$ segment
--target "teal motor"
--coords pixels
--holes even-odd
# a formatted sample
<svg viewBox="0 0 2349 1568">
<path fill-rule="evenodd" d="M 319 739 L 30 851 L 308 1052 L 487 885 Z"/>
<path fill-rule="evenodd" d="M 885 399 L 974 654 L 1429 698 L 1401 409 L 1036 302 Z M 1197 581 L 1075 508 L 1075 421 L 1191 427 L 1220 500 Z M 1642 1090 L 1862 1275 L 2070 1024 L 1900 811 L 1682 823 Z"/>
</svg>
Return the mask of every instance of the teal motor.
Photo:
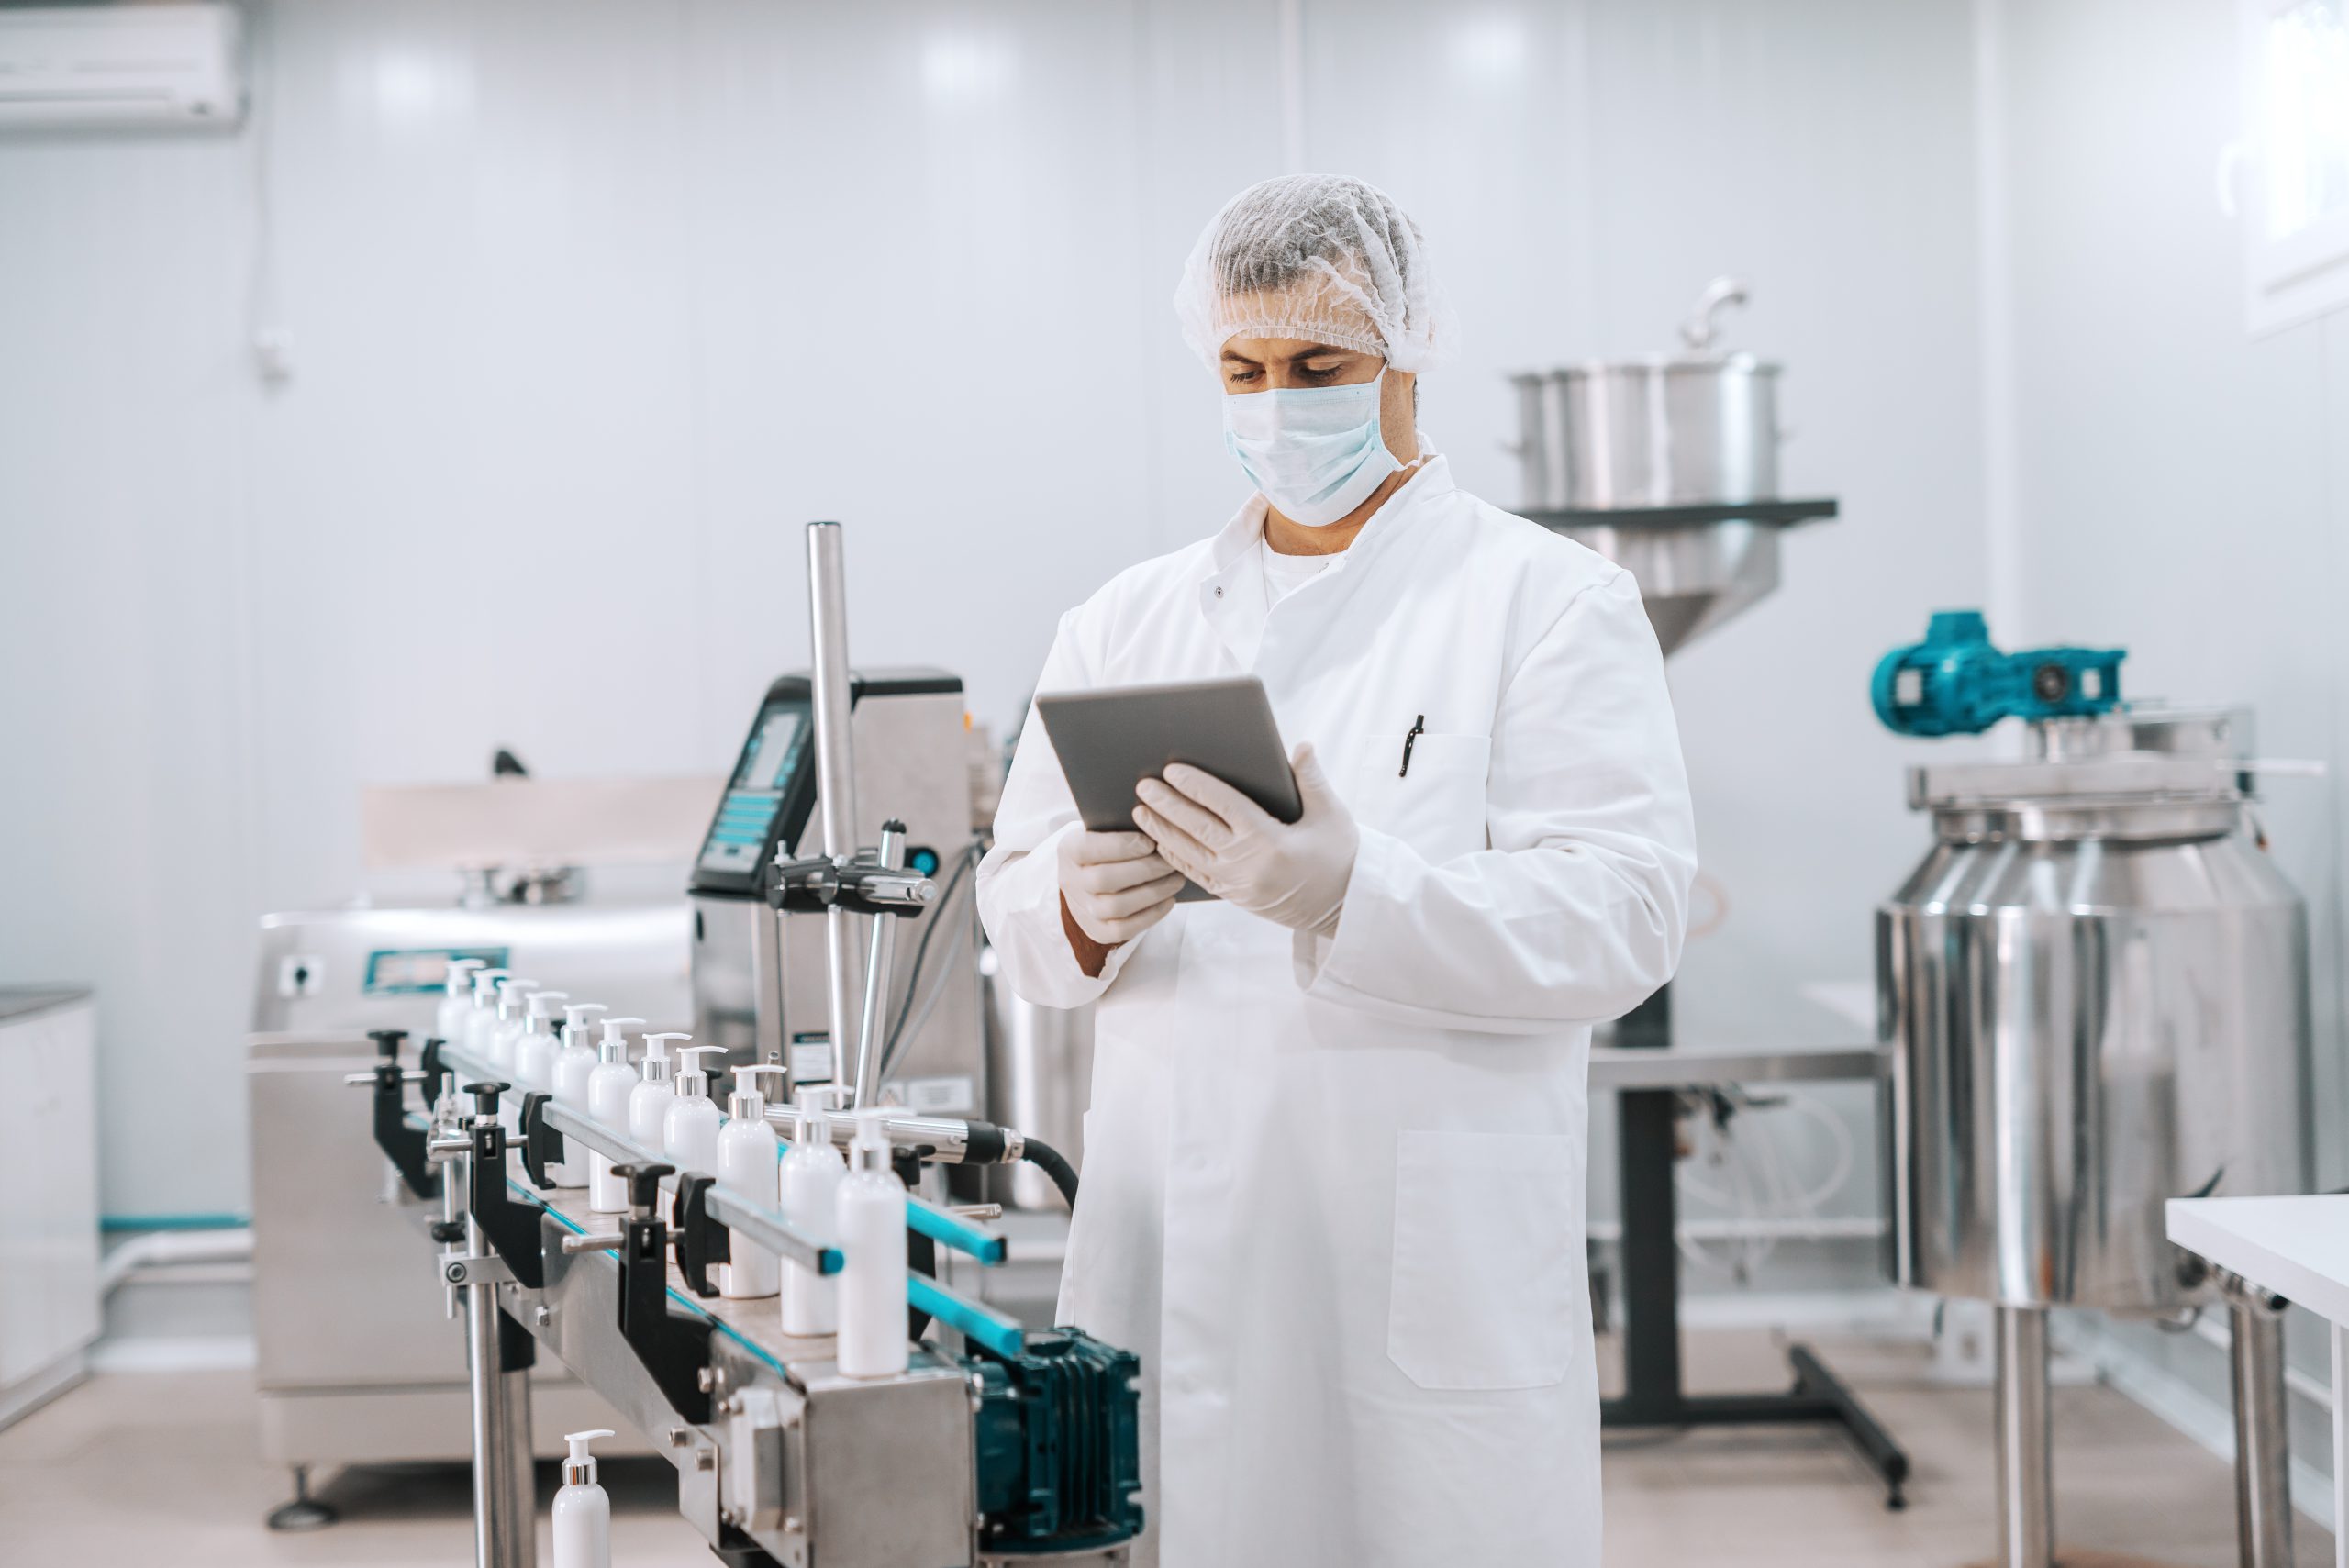
<svg viewBox="0 0 2349 1568">
<path fill-rule="evenodd" d="M 1956 610 L 1933 613 L 1924 640 L 1889 651 L 1876 665 L 1872 681 L 1872 701 L 1879 720 L 1898 734 L 1926 738 L 1982 732 L 2009 717 L 2029 720 L 2100 716 L 2121 706 L 2120 669 L 2126 651 L 2060 647 L 2004 653 L 1991 644 L 1985 619 L 1978 610 Z"/>
<path fill-rule="evenodd" d="M 1138 1357 L 1070 1328 L 1028 1332 L 1017 1357 L 976 1352 L 963 1359 L 976 1396 L 976 1468 L 983 1544 L 988 1553 L 1025 1557 L 1104 1551 L 1140 1533 L 1144 1520 L 1140 1502 Z"/>
</svg>

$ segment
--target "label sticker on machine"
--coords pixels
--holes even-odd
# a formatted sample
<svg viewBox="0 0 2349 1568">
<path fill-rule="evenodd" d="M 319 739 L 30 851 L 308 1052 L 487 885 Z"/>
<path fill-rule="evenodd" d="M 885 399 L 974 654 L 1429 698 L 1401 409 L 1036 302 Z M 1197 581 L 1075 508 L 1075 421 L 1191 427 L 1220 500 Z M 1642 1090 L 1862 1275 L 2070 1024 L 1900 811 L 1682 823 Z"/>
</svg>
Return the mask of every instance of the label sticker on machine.
<svg viewBox="0 0 2349 1568">
<path fill-rule="evenodd" d="M 974 1082 L 970 1076 L 941 1076 L 900 1081 L 891 1086 L 900 1095 L 907 1108 L 919 1115 L 962 1114 L 975 1111 Z"/>
<path fill-rule="evenodd" d="M 459 960 L 479 960 L 484 967 L 506 969 L 510 950 L 505 947 L 464 947 L 403 950 L 378 950 L 369 953 L 363 973 L 362 994 L 369 995 L 439 994 L 444 991 L 448 962 Z"/>
<path fill-rule="evenodd" d="M 834 1076 L 833 1052 L 829 1036 L 796 1039 L 788 1047 L 787 1061 L 791 1081 L 795 1084 L 830 1082 Z"/>
</svg>

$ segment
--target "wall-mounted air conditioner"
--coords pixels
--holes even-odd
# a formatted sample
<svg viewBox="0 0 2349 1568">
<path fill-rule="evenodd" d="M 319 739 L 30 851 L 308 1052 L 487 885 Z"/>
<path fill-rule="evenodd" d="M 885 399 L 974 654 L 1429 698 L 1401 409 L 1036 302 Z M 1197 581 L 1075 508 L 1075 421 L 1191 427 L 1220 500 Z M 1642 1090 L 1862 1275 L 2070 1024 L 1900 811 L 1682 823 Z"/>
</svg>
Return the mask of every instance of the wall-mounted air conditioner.
<svg viewBox="0 0 2349 1568">
<path fill-rule="evenodd" d="M 239 11 L 226 4 L 186 3 L 0 9 L 0 130 L 95 127 L 144 128 L 237 124 L 243 115 L 245 99 Z"/>
</svg>

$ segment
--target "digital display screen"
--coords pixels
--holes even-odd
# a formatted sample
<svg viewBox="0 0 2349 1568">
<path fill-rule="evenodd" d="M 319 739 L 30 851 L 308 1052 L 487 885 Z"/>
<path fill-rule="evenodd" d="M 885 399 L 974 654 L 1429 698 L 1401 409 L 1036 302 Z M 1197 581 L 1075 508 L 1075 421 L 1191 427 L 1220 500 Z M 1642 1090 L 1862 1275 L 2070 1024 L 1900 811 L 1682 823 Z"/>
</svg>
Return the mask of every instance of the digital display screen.
<svg viewBox="0 0 2349 1568">
<path fill-rule="evenodd" d="M 805 705 L 779 705 L 765 708 L 747 742 L 697 862 L 703 870 L 740 875 L 755 875 L 769 834 L 795 777 L 803 765 L 809 744 L 810 727 Z"/>
<path fill-rule="evenodd" d="M 797 708 L 777 707 L 763 715 L 759 728 L 745 749 L 731 786 L 738 790 L 782 790 L 800 760 L 807 715 Z"/>
</svg>

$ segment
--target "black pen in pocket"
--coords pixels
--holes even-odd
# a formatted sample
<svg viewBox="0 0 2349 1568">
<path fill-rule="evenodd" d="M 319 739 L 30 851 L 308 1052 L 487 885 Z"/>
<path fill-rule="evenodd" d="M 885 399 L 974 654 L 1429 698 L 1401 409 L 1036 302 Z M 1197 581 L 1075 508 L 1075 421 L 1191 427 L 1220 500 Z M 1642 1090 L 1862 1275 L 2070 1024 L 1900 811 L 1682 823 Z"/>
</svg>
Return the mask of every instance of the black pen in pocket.
<svg viewBox="0 0 2349 1568">
<path fill-rule="evenodd" d="M 1407 734 L 1404 744 L 1398 777 L 1407 776 L 1417 739 L 1424 732 L 1424 713 L 1417 717 L 1413 725 Z"/>
</svg>

